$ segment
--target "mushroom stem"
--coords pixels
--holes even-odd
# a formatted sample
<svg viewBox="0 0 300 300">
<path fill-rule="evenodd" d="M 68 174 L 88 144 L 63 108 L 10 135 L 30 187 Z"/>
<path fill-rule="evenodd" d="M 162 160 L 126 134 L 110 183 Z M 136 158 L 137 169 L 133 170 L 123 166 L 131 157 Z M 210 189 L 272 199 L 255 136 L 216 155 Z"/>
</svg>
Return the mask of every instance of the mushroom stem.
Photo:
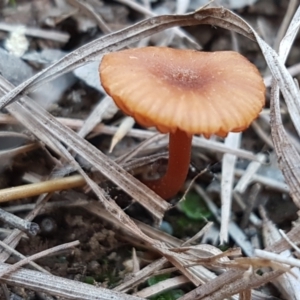
<svg viewBox="0 0 300 300">
<path fill-rule="evenodd" d="M 168 199 L 176 195 L 184 183 L 186 179 L 189 168 L 191 153 L 192 136 L 188 135 L 187 133 L 180 130 L 178 130 L 174 133 L 170 133 L 169 140 L 169 158 L 167 170 L 164 176 L 157 180 L 146 181 L 145 184 L 159 195 L 164 199 Z"/>
</svg>

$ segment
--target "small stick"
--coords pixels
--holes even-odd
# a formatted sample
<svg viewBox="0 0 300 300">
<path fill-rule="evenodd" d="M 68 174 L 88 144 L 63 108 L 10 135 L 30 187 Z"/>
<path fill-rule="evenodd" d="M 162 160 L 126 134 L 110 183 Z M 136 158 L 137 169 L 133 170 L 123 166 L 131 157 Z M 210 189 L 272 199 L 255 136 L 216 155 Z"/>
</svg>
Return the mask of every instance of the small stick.
<svg viewBox="0 0 300 300">
<path fill-rule="evenodd" d="M 32 151 L 40 147 L 41 146 L 37 143 L 31 143 L 26 145 L 18 147 L 14 149 L 0 151 L 0 160 L 5 160 L 7 161 L 17 155 L 26 153 L 30 151 Z"/>
<path fill-rule="evenodd" d="M 254 252 L 255 255 L 260 258 L 269 260 L 273 262 L 275 261 L 276 262 L 286 264 L 291 266 L 300 267 L 300 260 L 292 257 L 286 257 L 280 254 L 273 253 L 268 251 L 257 249 L 255 249 Z"/>
<path fill-rule="evenodd" d="M 69 0 L 66 2 L 68 2 L 75 7 L 77 7 L 81 10 L 80 11 L 84 13 L 87 17 L 94 18 L 97 23 L 97 24 L 101 31 L 102 30 L 104 34 L 107 34 L 111 32 L 111 30 L 107 25 L 103 19 L 95 10 L 89 3 L 86 3 L 86 1 L 76 0 Z"/>
<path fill-rule="evenodd" d="M 1 220 L 6 223 L 7 223 L 15 228 L 17 228 L 22 231 L 28 232 L 31 235 L 36 235 L 40 229 L 38 225 L 38 224 L 23 219 L 4 210 L 0 208 L 0 220 Z"/>
<path fill-rule="evenodd" d="M 35 38 L 39 38 L 51 40 L 64 43 L 68 42 L 70 36 L 68 33 L 51 30 L 47 30 L 36 28 L 25 27 L 25 35 L 35 37 Z M 15 29 L 21 26 L 19 25 L 12 25 L 7 23 L 1 22 L 0 23 L 0 30 L 2 31 L 11 32 L 15 30 L 17 30 Z"/>
<path fill-rule="evenodd" d="M 81 175 L 75 175 L 68 177 L 50 180 L 43 182 L 28 184 L 20 186 L 8 188 L 0 190 L 0 202 L 5 202 L 22 198 L 36 196 L 44 193 L 48 193 L 63 190 L 69 189 L 82 186 L 86 183 L 84 179 Z"/>
<path fill-rule="evenodd" d="M 16 270 L 24 265 L 25 265 L 34 260 L 36 260 L 43 257 L 56 252 L 67 249 L 73 247 L 74 247 L 80 244 L 79 240 L 64 244 L 45 250 L 31 256 L 27 257 L 24 259 L 10 266 L 0 273 L 0 278 L 9 273 L 16 271 Z"/>
<path fill-rule="evenodd" d="M 14 255 L 20 259 L 26 259 L 26 256 L 25 256 L 14 249 L 2 241 L 0 239 L 0 246 L 4 248 L 5 250 L 6 251 Z M 34 262 L 29 262 L 28 264 L 32 266 L 34 268 L 46 274 L 52 274 Z"/>
<path fill-rule="evenodd" d="M 290 239 L 285 233 L 283 230 L 279 229 L 279 231 L 282 236 L 293 248 L 294 249 L 300 254 L 300 248 L 291 240 Z"/>
<path fill-rule="evenodd" d="M 197 137 L 193 137 L 193 146 L 198 147 L 204 148 L 209 150 L 216 151 L 222 153 L 230 153 L 235 155 L 241 158 L 244 158 L 248 160 L 252 160 L 257 161 L 257 157 L 251 152 L 246 150 L 240 149 L 233 149 L 220 142 L 209 140 L 203 138 Z M 150 137 L 158 133 L 147 130 L 139 129 L 133 129 L 128 132 L 128 136 L 145 139 Z M 65 125 L 73 129 L 78 129 L 82 127 L 84 121 L 77 119 L 59 118 L 55 118 L 60 122 Z M 106 126 L 101 123 L 94 128 L 92 132 L 97 133 L 102 133 L 112 135 L 117 131 L 117 127 L 110 126 Z M 0 124 L 14 124 L 19 123 L 13 117 L 4 114 L 0 114 Z"/>
</svg>

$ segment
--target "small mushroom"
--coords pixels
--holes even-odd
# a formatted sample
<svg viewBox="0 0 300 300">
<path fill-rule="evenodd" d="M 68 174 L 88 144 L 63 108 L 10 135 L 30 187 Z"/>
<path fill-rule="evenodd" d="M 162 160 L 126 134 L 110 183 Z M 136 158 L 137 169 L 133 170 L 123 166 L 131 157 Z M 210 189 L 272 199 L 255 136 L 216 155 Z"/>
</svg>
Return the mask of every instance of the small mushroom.
<svg viewBox="0 0 300 300">
<path fill-rule="evenodd" d="M 105 90 L 113 99 L 118 107 L 126 114 L 133 117 L 140 125 L 147 127 L 154 126 L 162 133 L 169 133 L 169 160 L 166 174 L 160 179 L 146 182 L 146 184 L 164 199 L 168 199 L 174 196 L 181 188 L 186 178 L 189 168 L 192 138 L 192 134 L 202 134 L 207 138 L 213 134 L 224 137 L 230 132 L 240 132 L 247 128 L 258 115 L 265 103 L 265 87 L 261 76 L 257 68 L 239 53 L 231 51 L 209 52 L 200 52 L 192 50 L 183 50 L 161 47 L 147 47 L 143 48 L 131 49 L 108 54 L 103 57 L 99 70 L 102 85 Z"/>
</svg>

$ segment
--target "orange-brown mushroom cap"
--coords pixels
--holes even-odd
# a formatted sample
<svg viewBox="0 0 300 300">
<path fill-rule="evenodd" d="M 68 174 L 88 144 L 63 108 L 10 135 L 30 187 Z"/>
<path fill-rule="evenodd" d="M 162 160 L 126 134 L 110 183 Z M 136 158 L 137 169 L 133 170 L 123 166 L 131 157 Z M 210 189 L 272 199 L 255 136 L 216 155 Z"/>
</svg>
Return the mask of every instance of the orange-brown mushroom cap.
<svg viewBox="0 0 300 300">
<path fill-rule="evenodd" d="M 192 50 L 182 50 L 160 47 L 147 47 L 127 50 L 108 54 L 104 56 L 99 69 L 102 84 L 105 90 L 114 100 L 119 108 L 125 113 L 135 118 L 137 122 L 144 126 L 154 126 L 162 133 L 174 132 L 178 129 L 189 134 L 203 134 L 207 136 L 214 134 L 222 136 L 226 136 L 228 132 L 237 132 L 246 129 L 258 115 L 265 103 L 265 88 L 262 77 L 256 67 L 240 54 L 232 51 L 208 52 L 200 52 Z"/>
</svg>

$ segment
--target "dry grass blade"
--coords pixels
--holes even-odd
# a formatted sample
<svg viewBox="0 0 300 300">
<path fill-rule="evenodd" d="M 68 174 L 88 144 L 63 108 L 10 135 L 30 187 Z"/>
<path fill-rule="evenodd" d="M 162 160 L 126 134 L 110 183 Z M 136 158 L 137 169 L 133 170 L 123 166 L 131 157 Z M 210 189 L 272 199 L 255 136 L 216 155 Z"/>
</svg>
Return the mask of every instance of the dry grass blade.
<svg viewBox="0 0 300 300">
<path fill-rule="evenodd" d="M 203 278 L 210 279 L 216 276 L 211 272 L 201 266 L 195 266 L 186 268 L 186 262 L 189 260 L 190 256 L 179 254 L 169 250 L 170 244 L 179 247 L 180 243 L 173 237 L 169 236 L 170 241 L 164 237 L 168 234 L 157 233 L 153 228 L 146 225 L 142 223 L 139 223 L 139 227 L 141 231 L 143 231 L 144 235 L 137 236 L 133 231 L 127 231 L 123 233 L 130 236 L 133 234 L 149 247 L 154 250 L 158 252 L 165 257 L 165 259 L 172 263 L 172 264 L 196 286 L 204 282 Z M 107 213 L 99 204 L 93 203 L 92 204 L 84 207 L 84 208 L 89 210 L 93 214 L 97 215 L 111 223 L 113 222 L 115 227 L 122 231 L 124 231 L 124 223 L 115 217 L 113 218 L 107 215 Z M 126 283 L 121 288 L 126 288 L 128 287 Z M 161 240 L 161 236 L 164 236 L 162 243 Z"/>
<path fill-rule="evenodd" d="M 262 164 L 263 162 L 264 164 L 266 160 L 266 156 L 264 154 L 260 153 L 257 155 L 258 161 L 254 161 L 250 163 L 242 176 L 236 185 L 234 189 L 234 192 L 244 193 L 248 187 L 253 177 L 256 173 Z"/>
<path fill-rule="evenodd" d="M 240 296 L 239 300 L 250 300 L 252 299 L 251 294 L 251 290 L 246 290 L 242 292 L 241 292 L 239 296 Z"/>
<path fill-rule="evenodd" d="M 134 274 L 134 276 L 123 283 L 122 283 L 115 288 L 113 289 L 116 291 L 121 291 L 125 292 L 136 286 L 141 283 L 152 274 L 157 270 L 158 270 L 168 265 L 168 262 L 166 258 L 160 258 L 159 260 L 155 261 Z"/>
<path fill-rule="evenodd" d="M 155 15 L 156 14 L 151 11 L 151 6 L 149 0 L 144 0 L 145 4 L 144 5 L 140 5 L 140 4 L 133 0 L 116 0 L 120 3 L 122 3 L 127 6 L 130 7 L 138 12 L 142 13 L 143 14 L 148 17 L 154 17 Z M 186 32 L 180 28 L 174 28 L 173 31 L 176 34 L 180 37 L 182 38 L 186 38 L 191 44 L 195 49 L 197 49 L 201 50 L 201 46 L 195 41 L 195 39 Z M 148 1 L 148 5 L 146 4 Z"/>
<path fill-rule="evenodd" d="M 0 109 L 7 105 L 17 97 L 21 93 L 25 94 L 36 88 L 43 83 L 47 82 L 88 62 L 94 60 L 99 60 L 102 54 L 112 51 L 116 51 L 141 39 L 171 27 L 180 26 L 187 26 L 203 24 L 209 24 L 226 28 L 226 29 L 235 31 L 252 39 L 254 38 L 252 30 L 247 27 L 242 19 L 228 10 L 221 8 L 207 8 L 190 14 L 182 15 L 169 15 L 154 17 L 140 22 L 125 29 L 109 34 L 83 46 L 67 55 L 60 60 L 24 82 L 5 95 L 0 101 Z"/>
<path fill-rule="evenodd" d="M 283 230 L 280 229 L 278 230 L 281 235 L 290 245 L 295 251 L 297 251 L 298 254 L 300 254 L 300 249 L 296 244 L 291 241 Z"/>
<path fill-rule="evenodd" d="M 25 269 L 19 269 L 8 276 L 4 276 L 1 281 L 10 285 L 27 288 L 35 291 L 44 292 L 48 294 L 66 299 L 91 300 L 141 300 L 142 298 L 112 291 L 104 288 L 94 286 L 77 281 L 75 281 L 52 275 L 43 274 L 43 273 Z M 10 265 L 2 263 L 0 266 L 0 272 L 4 272 L 8 269 Z"/>
<path fill-rule="evenodd" d="M 227 153 L 223 156 L 222 165 L 221 193 L 222 208 L 221 213 L 221 221 L 220 240 L 221 244 L 228 241 L 228 225 L 229 227 L 231 208 L 232 192 L 234 180 L 234 172 L 235 168 L 236 156 Z M 229 145 L 233 148 L 239 148 L 241 141 L 241 133 L 230 133 L 225 140 L 225 145 Z"/>
<path fill-rule="evenodd" d="M 280 253 L 286 250 L 291 248 L 291 245 L 283 238 L 278 241 L 273 243 L 272 245 L 265 248 L 265 250 L 274 252 L 275 253 Z M 299 243 L 300 227 L 300 225 L 298 225 L 296 226 L 288 232 L 287 236 L 291 243 Z"/>
<path fill-rule="evenodd" d="M 69 248 L 77 246 L 80 244 L 79 241 L 76 241 L 72 242 L 60 245 L 40 252 L 36 254 L 29 257 L 27 257 L 16 263 L 10 266 L 4 270 L 2 271 L 0 271 L 0 278 L 10 273 L 15 271 L 19 268 L 27 264 L 32 261 L 36 260 L 47 255 L 63 250 L 69 249 Z"/>
<path fill-rule="evenodd" d="M 283 296 L 288 299 L 300 300 L 300 288 L 299 284 L 300 274 L 300 269 L 295 267 L 284 274 L 277 278 L 273 282 L 276 286 L 281 292 Z M 280 240 L 281 236 L 276 226 L 272 221 L 268 219 L 267 215 L 263 207 L 260 207 L 260 213 L 263 219 L 262 231 L 265 245 L 272 249 L 272 245 L 279 240 Z M 257 256 L 270 261 L 273 263 L 277 263 L 279 262 L 283 263 L 287 260 L 291 262 L 295 261 L 299 266 L 299 260 L 292 259 L 292 253 L 289 249 L 284 251 L 279 254 L 275 254 L 270 251 L 256 249 L 254 253 Z M 289 263 L 286 264 L 289 265 Z"/>
<path fill-rule="evenodd" d="M 266 176 L 255 174 L 254 173 L 251 177 L 251 181 L 249 182 L 248 180 L 248 184 L 253 183 L 259 183 L 273 190 L 278 191 L 285 193 L 289 193 L 289 188 L 286 183 L 282 182 L 278 180 L 273 179 Z M 235 171 L 235 175 L 238 177 L 242 177 L 247 171 L 239 169 L 236 169 Z"/>
<path fill-rule="evenodd" d="M 239 271 L 232 270 L 227 272 L 220 275 L 208 284 L 203 285 L 192 291 L 184 295 L 183 297 L 179 298 L 179 300 L 184 300 L 201 299 L 219 289 L 219 288 L 229 284 L 229 283 L 233 282 L 242 276 L 243 272 Z"/>
<path fill-rule="evenodd" d="M 135 120 L 131 117 L 125 117 L 121 122 L 121 123 L 118 128 L 111 141 L 111 143 L 109 151 L 111 153 L 116 145 L 122 140 L 133 127 L 135 123 Z"/>
<path fill-rule="evenodd" d="M 141 22 L 126 29 L 106 36 L 89 44 L 84 46 L 68 55 L 58 62 L 20 85 L 4 96 L 2 104 L 6 104 L 21 92 L 27 92 L 23 89 L 30 87 L 39 83 L 43 80 L 47 80 L 57 76 L 89 60 L 99 57 L 99 54 L 109 51 L 115 50 L 127 45 L 133 41 L 146 36 L 163 29 L 177 25 L 189 25 L 205 23 L 211 24 L 218 23 L 217 21 L 221 19 L 220 26 L 237 30 L 248 36 L 252 36 L 248 31 L 242 28 L 243 23 L 241 19 L 228 11 L 223 9 L 204 9 L 192 14 L 181 16 L 166 16 L 158 17 Z M 130 195 L 137 199 L 155 214 L 159 220 L 162 216 L 163 212 L 167 209 L 168 205 L 161 201 L 157 195 L 145 187 L 137 180 L 131 176 L 116 164 L 110 161 L 98 150 L 93 147 L 83 139 L 78 139 L 78 136 L 60 124 L 50 115 L 45 112 L 34 104 L 30 102 L 29 98 L 21 104 L 18 104 L 18 108 L 14 107 L 14 115 L 19 110 L 18 117 L 23 119 L 23 125 L 24 123 L 25 106 L 29 115 L 35 115 L 35 124 L 31 127 L 35 134 L 55 151 L 62 154 L 62 149 L 55 140 L 55 138 L 62 141 L 84 158 L 94 166 L 98 166 L 99 171 L 114 182 Z M 12 88 L 9 85 L 3 86 L 3 93 Z M 27 126 L 31 119 L 27 118 Z M 41 128 L 43 132 L 39 132 L 37 128 Z M 68 152 L 64 156 L 68 160 Z M 156 207 L 151 208 L 149 202 Z M 87 181 L 90 178 L 85 177 Z"/>
<path fill-rule="evenodd" d="M 78 170 L 95 193 L 98 197 L 101 202 L 104 206 L 107 212 L 116 217 L 122 224 L 125 228 L 135 236 L 139 237 L 146 241 L 147 243 L 151 243 L 151 239 L 143 234 L 125 213 L 116 205 L 114 201 L 108 199 L 104 193 L 85 173 L 77 164 L 71 155 L 61 144 L 56 142 L 55 146 L 59 149 L 62 155 L 68 159 L 71 164 Z M 14 109 L 15 107 L 14 114 L 16 114 L 18 110 L 24 114 L 26 111 L 24 107 L 18 102 L 15 103 L 11 104 L 9 110 L 11 111 L 12 106 Z M 43 110 L 40 111 L 36 110 L 36 116 L 41 116 L 41 122 L 38 126 L 45 126 L 45 124 L 48 124 L 45 129 L 47 131 L 49 119 L 45 119 L 42 114 Z M 95 156 L 96 160 L 95 162 L 91 162 L 90 160 L 95 152 L 90 150 L 87 156 L 84 156 L 84 158 L 96 167 L 98 165 L 102 165 L 97 163 L 97 156 Z M 165 201 L 159 200 L 158 205 L 161 205 L 161 208 L 169 206 Z M 77 143 L 78 136 L 71 131 L 74 136 L 73 143 Z M 123 169 L 124 174 L 124 178 L 128 181 L 129 175 Z M 130 192 L 135 193 L 136 186 L 137 185 L 133 184 L 134 188 L 131 189 Z M 86 141 L 86 146 L 83 151 L 85 152 L 90 145 Z M 112 172 L 119 168 L 121 167 L 112 167 Z M 153 205 L 156 202 L 150 201 L 149 204 Z M 48 131 L 45 132 L 46 136 L 50 136 L 49 135 Z M 161 210 L 160 215 L 161 216 L 163 215 L 163 210 Z M 27 100 L 27 104 L 30 103 L 29 97 Z M 59 134 L 56 133 L 56 137 L 59 138 Z M 150 191 L 156 197 L 157 197 L 154 192 Z M 68 145 L 72 148 L 70 141 Z M 142 184 L 137 180 L 136 180 L 138 184 Z M 149 194 L 145 193 L 145 195 L 149 197 Z M 106 157 L 105 162 L 109 161 Z M 128 184 L 125 188 L 129 189 Z M 60 138 L 62 138 L 63 134 L 62 132 Z M 159 221 L 161 217 L 157 217 Z M 114 165 L 119 166 L 114 163 Z M 43 139 L 43 136 L 40 137 Z M 35 104 L 31 106 L 35 106 Z M 63 140 L 66 142 L 67 140 Z"/>
<path fill-rule="evenodd" d="M 144 297 L 142 298 L 147 298 L 158 294 L 164 291 L 167 291 L 171 289 L 177 288 L 189 282 L 189 280 L 184 276 L 178 276 L 160 282 L 152 286 L 146 288 L 134 294 L 137 296 Z"/>
<path fill-rule="evenodd" d="M 258 161 L 257 157 L 252 153 L 252 152 L 241 149 L 237 149 L 230 146 L 226 145 L 223 143 L 212 140 L 210 140 L 200 137 L 194 137 L 193 140 L 193 146 L 209 149 L 213 151 L 235 155 L 241 158 L 244 158 L 249 160 Z"/>
<path fill-rule="evenodd" d="M 101 152 L 71 130 L 65 127 L 49 114 L 23 95 L 34 89 L 40 85 L 61 75 L 87 62 L 99 59 L 104 53 L 117 50 L 143 38 L 168 28 L 176 26 L 185 26 L 203 24 L 210 24 L 238 32 L 251 39 L 256 40 L 261 48 L 275 80 L 272 85 L 271 111 L 272 115 L 271 123 L 274 146 L 279 159 L 280 166 L 289 185 L 292 196 L 296 204 L 300 207 L 300 156 L 289 140 L 281 121 L 279 102 L 279 87 L 283 94 L 296 129 L 300 134 L 300 105 L 297 101 L 299 94 L 298 89 L 283 63 L 288 53 L 299 27 L 299 9 L 296 14 L 285 38 L 281 45 L 279 56 L 262 40 L 246 22 L 228 10 L 221 8 L 206 8 L 190 14 L 174 16 L 169 15 L 151 18 L 129 27 L 96 40 L 76 50 L 40 73 L 15 88 L 3 81 L 1 83 L 1 90 L 4 96 L 0 101 L 2 107 L 11 103 L 8 110 L 42 141 L 58 153 L 80 173 L 91 187 L 105 208 L 105 213 L 109 212 L 128 235 L 137 237 L 150 248 L 165 256 L 163 263 L 160 260 L 160 266 L 164 263 L 168 260 L 195 285 L 204 284 L 180 299 L 223 299 L 265 284 L 282 274 L 284 270 L 270 271 L 261 276 L 255 276 L 242 270 L 230 270 L 209 281 L 207 276 L 200 274 L 200 267 L 186 268 L 187 263 L 192 257 L 187 253 L 176 253 L 170 250 L 170 246 L 161 242 L 149 233 L 143 233 L 139 227 L 90 179 L 77 163 L 67 149 L 71 149 L 122 189 L 150 210 L 157 219 L 161 219 L 168 205 L 124 170 L 116 163 L 110 160 Z M 76 282 L 70 282 L 60 278 L 43 277 L 23 270 L 18 270 L 10 276 L 4 276 L 1 280 L 11 283 L 13 279 L 17 285 L 36 290 L 48 292 L 60 297 L 80 299 L 126 299 L 127 296 L 101 290 L 104 294 L 99 296 L 99 289 L 89 286 L 88 291 L 83 284 Z M 281 241 L 270 246 L 275 253 L 290 247 L 286 241 Z M 290 239 L 295 242 L 300 229 L 298 225 L 292 231 Z M 3 264 L 0 268 L 0 275 L 7 266 Z M 139 299 L 128 295 L 127 299 Z M 244 296 L 248 297 L 250 293 L 245 292 Z M 10 102 L 18 100 L 15 104 Z M 22 94 L 22 99 L 18 98 Z"/>
<path fill-rule="evenodd" d="M 212 140 L 208 140 L 204 138 L 193 136 L 193 147 L 197 147 L 206 149 L 217 152 L 224 153 L 230 153 L 238 157 L 253 161 L 260 161 L 255 154 L 249 151 L 242 149 L 235 149 L 224 144 L 224 143 Z M 145 139 L 150 138 L 158 133 L 147 130 L 137 129 L 133 129 L 128 132 L 127 136 L 135 137 L 141 139 Z M 76 130 L 82 128 L 84 122 L 79 119 L 55 118 L 62 124 Z M 102 133 L 112 135 L 117 132 L 118 128 L 114 126 L 106 126 L 102 124 L 99 124 L 95 127 L 94 127 L 92 132 L 98 133 Z M 13 117 L 9 115 L 5 114 L 0 114 L 0 124 L 15 124 L 19 122 Z M 93 124 L 91 127 L 89 124 L 89 131 L 96 123 L 96 122 L 93 116 Z"/>
<path fill-rule="evenodd" d="M 300 7 L 299 7 L 280 46 L 280 56 L 262 40 L 257 35 L 256 38 L 258 43 L 264 55 L 274 79 L 271 92 L 271 122 L 271 131 L 275 149 L 278 159 L 279 166 L 282 171 L 286 181 L 289 186 L 291 195 L 296 205 L 300 208 L 300 156 L 288 137 L 286 132 L 283 127 L 280 112 L 279 87 L 287 104 L 288 109 L 298 134 L 300 134 L 300 112 L 299 91 L 292 77 L 284 66 L 284 61 L 286 60 L 289 50 L 298 31 L 300 24 Z"/>
<path fill-rule="evenodd" d="M 22 120 L 24 124 L 51 148 L 68 160 L 75 170 L 79 170 L 84 178 L 90 185 L 94 184 L 86 174 L 81 169 L 77 163 L 67 150 L 61 145 L 59 141 L 66 143 L 69 147 L 80 155 L 88 162 L 102 173 L 106 177 L 111 180 L 126 192 L 143 205 L 154 215 L 157 221 L 160 221 L 165 210 L 169 207 L 168 203 L 164 201 L 151 190 L 146 187 L 138 180 L 129 174 L 122 168 L 85 140 L 81 138 L 71 130 L 61 124 L 54 118 L 35 103 L 28 98 L 24 101 L 15 103 L 8 108 L 11 113 L 17 118 Z M 98 197 L 102 197 L 103 201 L 107 203 L 107 207 L 111 207 L 97 185 L 94 191 L 98 191 Z M 9 85 L 5 80 L 1 81 L 2 91 L 7 89 Z M 126 215 L 120 210 L 119 214 Z M 29 116 L 24 120 L 26 114 Z M 35 116 L 34 120 L 31 115 Z"/>
<path fill-rule="evenodd" d="M 7 253 L 11 253 L 12 254 L 20 259 L 26 259 L 26 256 L 23 255 L 14 249 L 9 246 L 5 243 L 1 241 L 0 240 L 0 245 Z M 28 264 L 29 265 L 33 268 L 40 271 L 41 272 L 47 274 L 52 274 L 49 272 L 45 269 L 41 267 L 34 262 L 33 261 L 29 261 Z"/>
<path fill-rule="evenodd" d="M 85 137 L 88 133 L 94 129 L 97 124 L 98 124 L 104 119 L 112 117 L 118 110 L 118 109 L 115 104 L 111 98 L 107 96 L 99 102 L 99 103 L 92 111 L 92 112 L 86 120 L 78 132 L 78 136 Z"/>
<path fill-rule="evenodd" d="M 25 27 L 24 30 L 25 35 L 56 41 L 64 43 L 68 42 L 68 41 L 70 37 L 68 33 L 61 32 L 52 30 L 47 30 L 35 28 L 31 28 Z M 3 31 L 13 32 L 14 31 L 20 27 L 19 25 L 13 25 L 1 22 L 0 23 L 0 30 Z"/>
<path fill-rule="evenodd" d="M 17 148 L 8 150 L 0 151 L 0 161 L 4 162 L 6 159 L 6 161 L 20 154 L 26 153 L 34 150 L 40 147 L 41 146 L 37 143 L 32 143 L 30 144 L 18 147 Z"/>
<path fill-rule="evenodd" d="M 239 278 L 235 281 L 229 285 L 224 286 L 221 290 L 216 291 L 210 295 L 200 298 L 195 298 L 195 300 L 199 299 L 204 300 L 218 300 L 225 299 L 231 296 L 232 295 L 239 293 L 240 291 L 244 291 L 249 289 L 256 288 L 265 284 L 273 280 L 282 274 L 282 271 L 273 271 L 264 274 L 260 277 L 255 276 L 255 275 L 250 276 L 249 281 L 245 278 L 243 276 Z"/>
<path fill-rule="evenodd" d="M 246 255 L 251 256 L 253 251 L 253 249 L 252 244 L 248 241 L 247 237 L 243 231 L 233 222 L 231 221 L 228 228 L 230 237 L 235 241 L 237 245 L 242 248 Z M 220 214 L 219 210 L 216 205 L 204 190 L 197 184 L 195 184 L 194 187 L 195 191 L 200 195 L 205 202 L 209 209 L 212 213 L 218 222 L 220 222 Z"/>
<path fill-rule="evenodd" d="M 266 251 L 258 249 L 257 249 L 253 252 L 255 253 L 257 257 L 274 261 L 289 265 L 291 266 L 300 267 L 300 260 L 290 257 L 285 257 L 281 255 L 276 254 Z"/>
<path fill-rule="evenodd" d="M 286 33 L 286 29 L 287 29 L 296 10 L 298 5 L 298 1 L 296 0 L 290 0 L 289 3 L 285 16 L 281 24 L 277 34 L 276 39 L 274 43 L 274 47 L 273 47 L 277 52 L 279 47 L 279 46 L 283 37 L 284 37 Z"/>
<path fill-rule="evenodd" d="M 105 33 L 110 33 L 111 31 L 109 27 L 106 24 L 100 15 L 96 13 L 92 6 L 93 5 L 91 5 L 85 1 L 77 0 L 67 0 L 67 2 L 68 2 L 75 7 L 77 7 L 85 14 L 89 17 L 92 18 L 94 18 L 97 23 L 98 27 Z"/>
</svg>

